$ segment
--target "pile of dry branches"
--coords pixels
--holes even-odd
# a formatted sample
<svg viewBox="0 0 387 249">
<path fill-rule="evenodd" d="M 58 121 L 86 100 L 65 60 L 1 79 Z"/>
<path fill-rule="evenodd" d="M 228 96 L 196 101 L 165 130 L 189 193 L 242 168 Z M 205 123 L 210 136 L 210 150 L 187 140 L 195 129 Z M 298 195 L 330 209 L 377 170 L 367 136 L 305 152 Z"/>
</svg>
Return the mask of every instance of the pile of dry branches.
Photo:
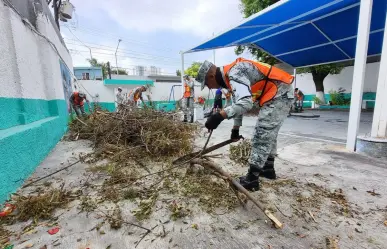
<svg viewBox="0 0 387 249">
<path fill-rule="evenodd" d="M 230 145 L 230 156 L 229 154 L 230 159 L 239 164 L 244 165 L 248 164 L 248 162 L 251 152 L 251 141 L 247 139 L 245 140 L 243 140 L 236 145 Z"/>
<path fill-rule="evenodd" d="M 70 138 L 74 140 L 81 139 L 88 139 L 94 142 L 95 146 L 100 152 L 114 154 L 112 153 L 123 152 L 126 156 L 132 155 L 156 159 L 164 157 L 180 156 L 192 151 L 193 145 L 193 135 L 198 127 L 183 123 L 178 120 L 178 116 L 174 113 L 169 113 L 161 112 L 151 109 L 130 109 L 130 107 L 125 107 L 118 113 L 116 112 L 112 113 L 100 110 L 95 111 L 85 120 L 76 119 L 70 125 Z"/>
</svg>

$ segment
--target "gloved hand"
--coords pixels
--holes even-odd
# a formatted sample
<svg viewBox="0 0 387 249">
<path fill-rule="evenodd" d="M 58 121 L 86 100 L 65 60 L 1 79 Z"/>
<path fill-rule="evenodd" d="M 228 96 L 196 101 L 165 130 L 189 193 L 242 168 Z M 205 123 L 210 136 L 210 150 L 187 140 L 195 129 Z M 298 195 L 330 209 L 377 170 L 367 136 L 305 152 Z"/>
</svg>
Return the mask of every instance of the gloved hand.
<svg viewBox="0 0 387 249">
<path fill-rule="evenodd" d="M 232 129 L 231 132 L 231 136 L 230 138 L 235 141 L 237 141 L 242 138 L 241 137 L 239 134 L 239 129 Z"/>
<path fill-rule="evenodd" d="M 224 120 L 223 116 L 219 113 L 214 113 L 216 114 L 211 115 L 207 120 L 205 124 L 205 127 L 210 130 L 213 130 L 217 128 L 220 123 Z"/>
</svg>

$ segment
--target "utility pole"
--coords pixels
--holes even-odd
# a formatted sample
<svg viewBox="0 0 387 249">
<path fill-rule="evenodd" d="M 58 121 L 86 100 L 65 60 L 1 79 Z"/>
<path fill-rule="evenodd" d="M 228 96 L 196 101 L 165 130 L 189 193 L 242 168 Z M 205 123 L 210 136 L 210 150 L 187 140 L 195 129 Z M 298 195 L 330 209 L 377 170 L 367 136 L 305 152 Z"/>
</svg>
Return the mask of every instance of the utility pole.
<svg viewBox="0 0 387 249">
<path fill-rule="evenodd" d="M 108 60 L 107 64 L 108 76 L 110 80 L 111 78 L 111 72 L 110 63 Z"/>
<path fill-rule="evenodd" d="M 116 70 L 117 76 L 119 74 L 118 69 L 117 54 L 117 52 L 120 42 L 123 40 L 119 39 L 118 42 L 117 47 L 115 53 L 116 66 Z"/>
<path fill-rule="evenodd" d="M 54 11 L 54 15 L 55 21 L 57 25 L 58 29 L 60 29 L 59 20 L 59 9 L 61 5 L 62 1 L 63 0 L 53 0 L 52 5 L 52 7 Z M 51 1 L 46 2 L 49 4 Z"/>
</svg>

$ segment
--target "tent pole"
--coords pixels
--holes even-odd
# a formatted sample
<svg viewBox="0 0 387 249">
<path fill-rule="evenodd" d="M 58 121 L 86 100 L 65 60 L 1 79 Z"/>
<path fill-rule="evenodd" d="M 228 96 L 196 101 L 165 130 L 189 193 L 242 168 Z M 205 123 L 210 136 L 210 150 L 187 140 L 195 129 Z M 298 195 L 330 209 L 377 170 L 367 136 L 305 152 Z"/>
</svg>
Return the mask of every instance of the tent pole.
<svg viewBox="0 0 387 249">
<path fill-rule="evenodd" d="M 353 79 L 352 87 L 351 102 L 348 126 L 347 140 L 346 147 L 348 150 L 355 151 L 359 124 L 361 111 L 362 98 L 365 74 L 368 46 L 369 38 L 372 7 L 373 0 L 361 0 L 358 27 L 356 50 Z"/>
<path fill-rule="evenodd" d="M 294 68 L 294 74 L 293 72 L 294 78 L 294 88 L 297 88 L 297 70 L 298 69 Z"/>
<path fill-rule="evenodd" d="M 181 76 L 182 96 L 184 95 L 184 53 L 183 51 L 179 52 L 181 53 Z"/>
<path fill-rule="evenodd" d="M 381 137 L 385 138 L 387 134 L 387 72 L 385 69 L 387 66 L 387 18 L 386 18 L 384 35 L 381 60 L 379 68 L 379 72 L 377 89 L 374 113 L 372 125 L 371 136 L 374 137 Z"/>
</svg>

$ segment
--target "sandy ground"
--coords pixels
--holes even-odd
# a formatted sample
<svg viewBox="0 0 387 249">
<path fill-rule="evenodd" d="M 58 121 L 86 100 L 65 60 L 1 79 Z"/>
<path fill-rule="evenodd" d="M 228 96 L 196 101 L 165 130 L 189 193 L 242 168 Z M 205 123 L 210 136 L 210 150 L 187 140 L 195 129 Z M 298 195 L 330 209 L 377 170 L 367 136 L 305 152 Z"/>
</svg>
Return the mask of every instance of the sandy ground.
<svg viewBox="0 0 387 249">
<path fill-rule="evenodd" d="M 47 231 L 51 226 L 46 222 L 40 223 L 32 231 L 22 234 L 22 230 L 29 222 L 17 223 L 7 228 L 21 234 L 18 238 L 13 236 L 11 241 L 16 249 L 25 248 L 68 248 L 98 249 L 104 248 L 189 248 L 328 248 L 326 239 L 337 240 L 339 248 L 386 248 L 387 240 L 387 227 L 384 223 L 387 219 L 387 166 L 386 162 L 345 151 L 342 138 L 346 122 L 337 122 L 336 114 L 329 113 L 317 120 L 287 119 L 278 139 L 279 151 L 275 166 L 279 179 L 273 181 L 262 179 L 262 190 L 252 194 L 267 205 L 284 224 L 284 228 L 280 230 L 273 228 L 262 213 L 249 202 L 246 208 L 238 207 L 230 212 L 220 208 L 210 215 L 194 205 L 195 200 L 188 201 L 193 205 L 192 215 L 184 217 L 175 221 L 170 218 L 170 211 L 165 207 L 173 201 L 170 196 L 159 196 L 150 219 L 138 222 L 131 211 L 137 207 L 136 203 L 128 200 L 120 201 L 117 205 L 122 209 L 122 218 L 128 222 L 135 222 L 153 230 L 138 244 L 145 230 L 125 224 L 118 230 L 111 229 L 106 222 L 102 224 L 104 218 L 98 210 L 88 213 L 80 211 L 80 200 L 72 201 L 67 208 L 58 210 L 55 214 L 60 231 L 54 235 L 49 235 Z M 36 170 L 31 179 L 45 175 L 58 169 L 77 159 L 80 153 L 86 153 L 92 150 L 90 142 L 85 141 L 67 142 L 62 140 Z M 59 187 L 65 181 L 65 187 L 74 191 L 85 188 L 85 184 L 99 186 L 103 181 L 102 176 L 88 174 L 85 170 L 89 165 L 80 163 L 46 180 Z M 214 159 L 216 163 L 232 174 L 241 175 L 246 173 L 247 167 L 233 163 L 228 159 L 228 147 L 215 152 L 225 155 L 219 159 Z M 209 145 L 228 139 L 233 121 L 226 121 L 214 132 Z M 246 137 L 251 138 L 255 121 L 255 117 L 246 117 L 242 133 Z M 314 123 L 326 126 L 330 118 L 339 125 L 330 131 L 321 132 L 310 126 Z M 38 185 L 24 189 L 18 193 L 34 192 L 38 188 L 46 188 L 43 181 Z M 101 203 L 98 209 L 108 211 L 115 207 L 111 202 Z M 196 142 L 199 149 L 204 143 L 206 137 L 199 137 Z M 366 192 L 372 190 L 375 194 Z"/>
</svg>

